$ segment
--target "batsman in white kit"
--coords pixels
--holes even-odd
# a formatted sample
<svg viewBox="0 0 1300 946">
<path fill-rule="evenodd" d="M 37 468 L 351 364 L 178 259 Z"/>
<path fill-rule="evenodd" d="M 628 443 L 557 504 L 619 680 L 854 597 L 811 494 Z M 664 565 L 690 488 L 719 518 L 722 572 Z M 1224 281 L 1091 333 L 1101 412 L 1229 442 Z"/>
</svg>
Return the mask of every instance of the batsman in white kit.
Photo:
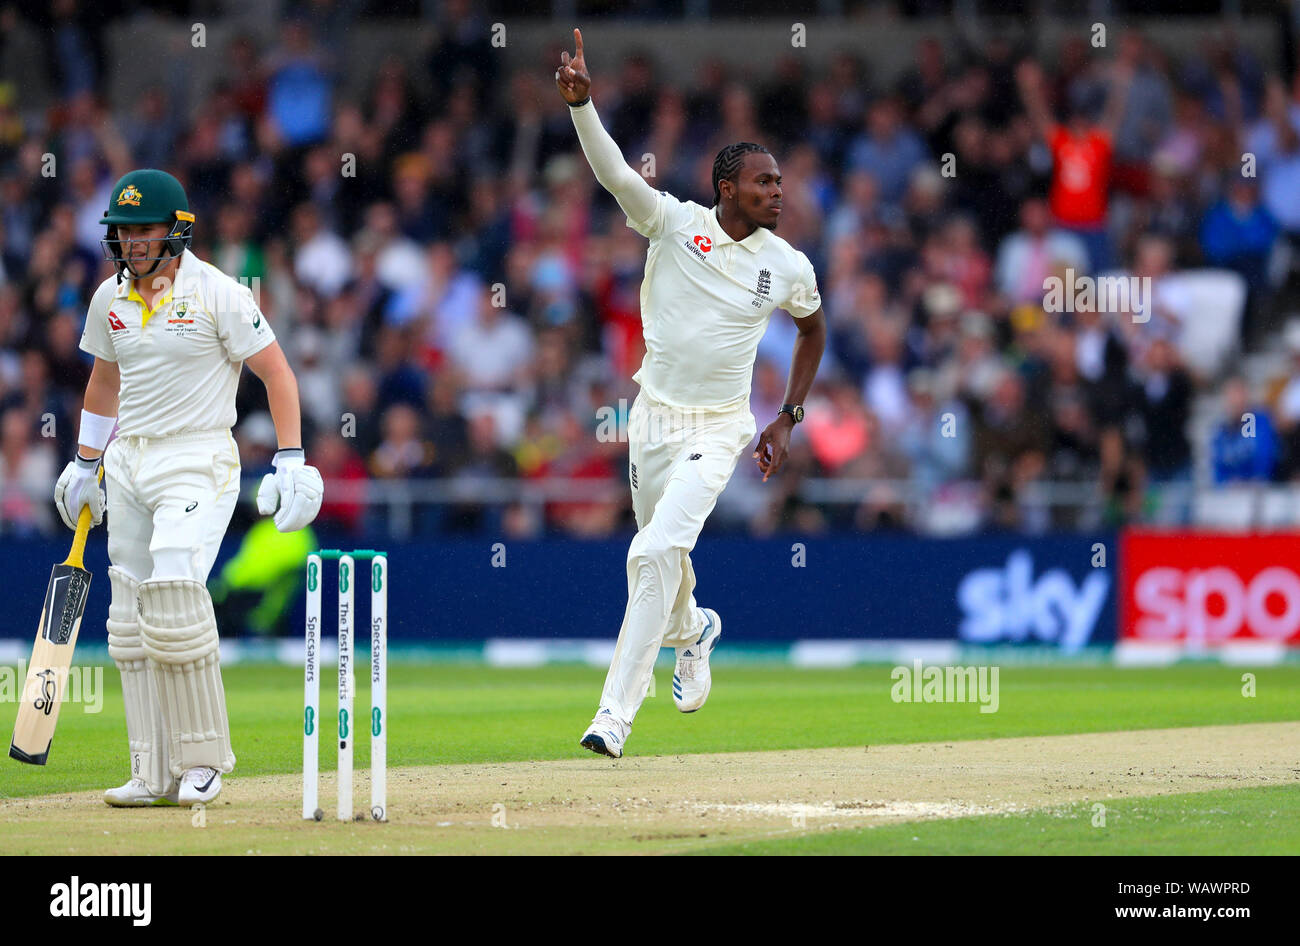
<svg viewBox="0 0 1300 946">
<path fill-rule="evenodd" d="M 98 525 L 107 507 L 111 597 L 107 626 L 109 652 L 121 674 L 130 756 L 130 780 L 104 793 L 107 804 L 122 807 L 210 802 L 235 764 L 219 661 L 218 630 L 206 582 L 239 495 L 241 464 L 232 434 L 238 380 L 244 362 L 264 382 L 280 448 L 256 495 L 260 513 L 272 515 L 280 532 L 296 531 L 313 521 L 321 505 L 323 484 L 318 470 L 305 464 L 296 379 L 250 290 L 189 251 L 194 219 L 181 183 L 162 170 L 144 169 L 125 174 L 113 188 L 106 214 L 105 256 L 118 269 L 93 294 L 80 346 L 96 359 L 86 389 L 76 457 L 59 476 L 54 499 L 65 524 L 73 528 L 83 505 Z M 106 494 L 97 483 L 102 461 Z"/>
<path fill-rule="evenodd" d="M 811 388 L 825 344 L 826 328 L 813 268 L 805 255 L 774 234 L 782 206 L 781 174 L 773 156 L 763 146 L 743 141 L 719 152 L 713 167 L 714 205 L 711 209 L 655 190 L 627 163 L 595 113 L 581 34 L 575 29 L 575 56 L 564 53 L 555 77 L 592 170 L 627 215 L 627 225 L 650 240 L 640 300 L 646 355 L 634 379 L 641 387 L 629 415 L 630 484 L 638 530 L 627 555 L 627 606 L 596 716 L 580 740 L 582 747 L 620 758 L 634 719 L 646 695 L 660 646 L 674 646 L 673 700 L 683 714 L 702 708 L 711 689 L 710 655 L 721 636 L 722 620 L 714 610 L 697 606 L 694 595 L 696 581 L 689 553 L 757 428 L 748 403 L 757 348 L 774 310 L 782 307 L 793 316 L 798 330 L 783 408 L 762 433 L 753 456 L 765 480 L 783 466 L 793 426 L 804 418 L 802 403 Z"/>
</svg>

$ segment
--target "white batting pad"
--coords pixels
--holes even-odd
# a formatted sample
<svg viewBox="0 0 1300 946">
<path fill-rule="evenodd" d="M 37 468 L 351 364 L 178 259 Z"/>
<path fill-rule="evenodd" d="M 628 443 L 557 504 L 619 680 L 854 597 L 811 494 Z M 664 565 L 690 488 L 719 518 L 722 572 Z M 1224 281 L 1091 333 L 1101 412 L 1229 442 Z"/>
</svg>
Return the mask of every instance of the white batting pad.
<svg viewBox="0 0 1300 946">
<path fill-rule="evenodd" d="M 232 771 L 235 761 L 230 741 L 229 726 L 219 662 L 219 642 L 211 598 L 203 583 L 192 578 L 144 580 L 139 587 L 140 615 L 139 621 L 145 653 L 151 663 L 165 723 L 170 734 L 171 774 L 178 777 L 194 766 L 210 766 L 225 774 Z"/>
<path fill-rule="evenodd" d="M 125 571 L 114 566 L 108 569 L 111 591 L 108 618 L 106 622 L 109 653 L 121 675 L 127 727 L 132 778 L 143 778 L 151 791 L 159 795 L 169 790 L 172 780 L 168 763 L 168 743 L 153 675 L 148 664 L 138 623 L 137 581 Z"/>
</svg>

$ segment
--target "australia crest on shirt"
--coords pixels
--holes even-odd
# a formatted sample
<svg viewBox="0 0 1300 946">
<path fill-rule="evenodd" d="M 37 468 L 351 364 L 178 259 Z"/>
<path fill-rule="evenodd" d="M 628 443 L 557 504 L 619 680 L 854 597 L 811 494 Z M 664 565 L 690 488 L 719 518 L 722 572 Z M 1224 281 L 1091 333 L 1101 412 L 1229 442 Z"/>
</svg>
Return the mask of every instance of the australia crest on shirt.
<svg viewBox="0 0 1300 946">
<path fill-rule="evenodd" d="M 178 302 L 166 319 L 164 328 L 167 333 L 179 337 L 188 337 L 197 333 L 198 329 L 186 302 Z"/>
</svg>

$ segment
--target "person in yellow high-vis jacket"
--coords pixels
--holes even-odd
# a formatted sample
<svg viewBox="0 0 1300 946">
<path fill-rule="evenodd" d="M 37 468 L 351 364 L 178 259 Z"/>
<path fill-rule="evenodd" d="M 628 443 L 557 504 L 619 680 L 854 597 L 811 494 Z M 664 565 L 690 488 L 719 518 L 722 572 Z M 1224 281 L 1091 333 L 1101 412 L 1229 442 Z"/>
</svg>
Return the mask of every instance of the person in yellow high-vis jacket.
<svg viewBox="0 0 1300 946">
<path fill-rule="evenodd" d="M 277 530 L 271 520 L 264 519 L 254 523 L 245 534 L 237 553 L 225 563 L 218 576 L 209 585 L 219 623 L 229 634 L 246 630 L 254 634 L 268 636 L 275 633 L 279 623 L 289 610 L 294 595 L 303 581 L 303 563 L 318 544 L 310 526 L 286 535 Z"/>
</svg>

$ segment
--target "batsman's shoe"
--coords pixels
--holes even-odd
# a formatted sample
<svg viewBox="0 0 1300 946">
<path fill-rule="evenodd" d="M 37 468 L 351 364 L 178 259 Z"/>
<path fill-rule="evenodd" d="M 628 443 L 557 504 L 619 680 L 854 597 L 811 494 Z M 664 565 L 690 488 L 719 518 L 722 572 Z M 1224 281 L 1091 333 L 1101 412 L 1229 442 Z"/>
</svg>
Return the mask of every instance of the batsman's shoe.
<svg viewBox="0 0 1300 946">
<path fill-rule="evenodd" d="M 702 707 L 708 698 L 711 686 L 711 673 L 709 665 L 709 655 L 721 637 L 721 620 L 713 609 L 703 608 L 706 622 L 699 639 L 692 645 L 675 649 L 677 659 L 672 682 L 674 703 L 682 713 L 692 713 Z"/>
<path fill-rule="evenodd" d="M 133 778 L 122 786 L 104 791 L 104 802 L 113 807 L 173 806 L 178 804 L 178 789 L 174 781 L 169 791 L 162 794 L 153 793 L 142 778 Z"/>
<path fill-rule="evenodd" d="M 616 759 L 621 757 L 624 743 L 631 729 L 615 717 L 608 709 L 602 709 L 596 716 L 580 740 L 580 745 L 594 752 L 607 755 Z"/>
<path fill-rule="evenodd" d="M 214 767 L 198 766 L 187 770 L 181 778 L 179 793 L 179 805 L 190 806 L 200 803 L 207 804 L 216 798 L 221 791 L 222 783 L 220 774 Z"/>
</svg>

